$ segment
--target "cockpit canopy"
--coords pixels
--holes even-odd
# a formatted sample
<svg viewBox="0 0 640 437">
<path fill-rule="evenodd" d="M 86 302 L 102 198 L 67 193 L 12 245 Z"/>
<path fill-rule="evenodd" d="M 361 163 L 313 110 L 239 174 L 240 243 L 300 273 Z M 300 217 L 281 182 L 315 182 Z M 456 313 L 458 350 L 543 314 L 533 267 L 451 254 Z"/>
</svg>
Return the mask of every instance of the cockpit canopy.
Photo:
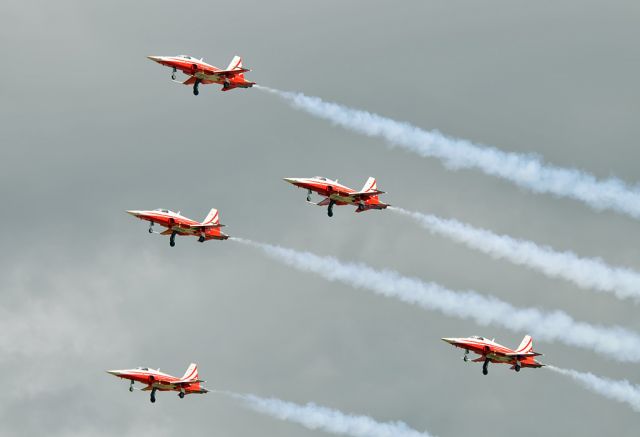
<svg viewBox="0 0 640 437">
<path fill-rule="evenodd" d="M 149 371 L 149 368 L 145 367 L 139 367 L 136 369 L 144 371 Z"/>
<path fill-rule="evenodd" d="M 314 176 L 313 179 L 314 179 L 322 181 L 329 181 L 331 180 L 325 177 L 319 176 Z"/>
<path fill-rule="evenodd" d="M 185 59 L 195 59 L 191 57 L 192 56 L 184 55 L 180 55 L 177 57 Z"/>
<path fill-rule="evenodd" d="M 472 336 L 469 338 L 480 340 L 487 340 L 486 338 L 479 336 Z"/>
<path fill-rule="evenodd" d="M 153 210 L 155 211 L 165 213 L 172 213 L 172 211 L 165 209 L 158 208 L 158 209 Z"/>
</svg>

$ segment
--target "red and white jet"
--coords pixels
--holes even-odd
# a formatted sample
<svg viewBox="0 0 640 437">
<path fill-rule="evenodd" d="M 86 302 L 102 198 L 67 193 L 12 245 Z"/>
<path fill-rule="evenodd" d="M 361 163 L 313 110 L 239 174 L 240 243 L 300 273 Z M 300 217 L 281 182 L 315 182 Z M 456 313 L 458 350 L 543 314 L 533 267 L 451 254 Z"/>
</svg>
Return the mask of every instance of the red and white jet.
<svg viewBox="0 0 640 437">
<path fill-rule="evenodd" d="M 542 354 L 534 352 L 532 338 L 528 335 L 526 335 L 517 349 L 513 350 L 499 344 L 494 341 L 478 336 L 473 336 L 466 338 L 442 338 L 442 340 L 459 348 L 466 349 L 463 358 L 465 362 L 469 361 L 468 354 L 471 351 L 481 356 L 471 361 L 475 362 L 483 362 L 483 374 L 487 375 L 489 362 L 505 364 L 510 364 L 512 369 L 519 373 L 521 367 L 539 368 L 545 366 L 535 360 L 535 356 L 541 356 Z"/>
<path fill-rule="evenodd" d="M 198 379 L 198 371 L 196 363 L 191 363 L 184 375 L 180 378 L 152 369 L 145 367 L 139 367 L 134 369 L 116 370 L 109 370 L 106 372 L 120 378 L 130 380 L 129 391 L 133 393 L 135 381 L 143 384 L 146 386 L 138 390 L 145 391 L 151 391 L 150 400 L 153 404 L 156 400 L 156 391 L 177 391 L 180 398 L 184 398 L 185 394 L 191 394 L 195 393 L 202 394 L 209 391 L 200 385 L 205 381 Z"/>
<path fill-rule="evenodd" d="M 173 81 L 187 85 L 193 85 L 193 95 L 199 95 L 199 84 L 211 84 L 215 83 L 223 86 L 221 90 L 226 91 L 236 88 L 250 88 L 256 83 L 248 81 L 244 78 L 244 73 L 251 70 L 242 67 L 242 58 L 238 56 L 234 57 L 226 69 L 221 69 L 206 63 L 202 59 L 197 59 L 193 57 L 185 55 L 178 56 L 148 56 L 149 59 L 165 66 L 172 68 L 172 73 L 171 77 Z M 180 70 L 190 78 L 182 82 L 175 80 L 177 70 Z"/>
<path fill-rule="evenodd" d="M 308 193 L 306 201 L 315 205 L 328 207 L 328 216 L 333 217 L 333 205 L 357 205 L 356 213 L 374 209 L 382 210 L 390 206 L 379 201 L 379 194 L 385 193 L 378 190 L 375 178 L 369 177 L 361 190 L 357 191 L 325 177 L 316 176 L 311 178 L 284 178 L 284 180 L 300 188 L 306 189 Z M 311 192 L 315 192 L 324 197 L 324 199 L 317 203 L 311 202 Z"/>
<path fill-rule="evenodd" d="M 225 225 L 219 224 L 219 217 L 218 210 L 214 208 L 210 210 L 203 222 L 198 222 L 183 216 L 178 211 L 177 213 L 166 209 L 156 209 L 151 211 L 137 210 L 128 210 L 126 212 L 142 220 L 149 221 L 149 233 L 158 233 L 153 230 L 154 222 L 168 229 L 158 234 L 163 235 L 170 235 L 170 247 L 175 246 L 175 239 L 176 235 L 187 236 L 197 236 L 199 242 L 215 239 L 218 240 L 225 240 L 230 238 L 219 229 Z"/>
</svg>

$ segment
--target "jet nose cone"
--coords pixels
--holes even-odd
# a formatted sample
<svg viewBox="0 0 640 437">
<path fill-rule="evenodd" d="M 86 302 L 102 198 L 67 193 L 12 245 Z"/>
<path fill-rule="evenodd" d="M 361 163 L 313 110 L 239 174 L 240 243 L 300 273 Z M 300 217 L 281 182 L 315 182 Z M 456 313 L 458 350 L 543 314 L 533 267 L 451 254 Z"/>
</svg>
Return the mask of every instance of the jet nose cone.
<svg viewBox="0 0 640 437">
<path fill-rule="evenodd" d="M 155 62 L 160 62 L 162 59 L 162 57 L 160 56 L 147 56 L 147 58 Z"/>
<path fill-rule="evenodd" d="M 138 217 L 140 215 L 140 211 L 132 210 L 128 210 L 125 212 L 135 217 Z"/>
<path fill-rule="evenodd" d="M 298 183 L 299 179 L 297 178 L 283 178 L 283 180 L 289 183 L 294 184 Z"/>
<path fill-rule="evenodd" d="M 106 372 L 112 375 L 116 376 L 120 376 L 122 372 L 118 370 L 107 370 Z"/>
<path fill-rule="evenodd" d="M 454 338 L 442 338 L 442 340 L 450 344 L 454 344 L 456 343 L 456 339 Z"/>
</svg>

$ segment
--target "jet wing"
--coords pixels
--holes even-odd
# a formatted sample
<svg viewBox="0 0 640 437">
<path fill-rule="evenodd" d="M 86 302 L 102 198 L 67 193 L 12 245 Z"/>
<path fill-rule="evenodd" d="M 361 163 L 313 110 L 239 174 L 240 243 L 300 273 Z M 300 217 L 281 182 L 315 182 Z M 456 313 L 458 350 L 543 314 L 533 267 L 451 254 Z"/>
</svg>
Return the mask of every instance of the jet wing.
<svg viewBox="0 0 640 437">
<path fill-rule="evenodd" d="M 541 356 L 544 354 L 534 352 L 520 353 L 515 352 L 513 353 L 507 353 L 501 354 L 509 357 L 530 357 Z"/>
<path fill-rule="evenodd" d="M 233 76 L 237 74 L 251 71 L 251 70 L 244 68 L 236 68 L 238 69 L 228 70 L 222 70 L 216 71 L 210 74 L 212 74 L 227 77 Z"/>
<path fill-rule="evenodd" d="M 226 225 L 220 224 L 195 224 L 191 225 L 180 225 L 183 227 L 187 227 L 191 229 L 197 229 L 216 228 L 223 227 Z"/>
<path fill-rule="evenodd" d="M 197 379 L 195 380 L 184 380 L 174 381 L 170 383 L 171 385 L 178 386 L 188 385 L 193 384 L 200 383 L 204 383 L 207 381 Z"/>
<path fill-rule="evenodd" d="M 385 193 L 384 191 L 374 190 L 370 191 L 362 192 L 356 192 L 347 194 L 343 197 L 350 197 L 354 199 L 366 199 L 370 197 Z"/>
</svg>

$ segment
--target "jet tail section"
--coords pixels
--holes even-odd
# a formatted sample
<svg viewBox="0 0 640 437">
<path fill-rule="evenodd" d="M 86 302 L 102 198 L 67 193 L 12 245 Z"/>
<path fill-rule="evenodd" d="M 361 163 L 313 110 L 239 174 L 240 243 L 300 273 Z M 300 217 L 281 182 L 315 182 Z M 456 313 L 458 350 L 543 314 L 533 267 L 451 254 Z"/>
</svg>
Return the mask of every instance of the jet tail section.
<svg viewBox="0 0 640 437">
<path fill-rule="evenodd" d="M 528 353 L 532 351 L 533 350 L 533 346 L 532 337 L 526 334 L 516 351 L 518 353 Z"/>
<path fill-rule="evenodd" d="M 181 379 L 183 381 L 192 381 L 190 380 L 197 381 L 198 379 L 198 371 L 197 364 L 193 363 L 192 362 Z"/>
<path fill-rule="evenodd" d="M 217 209 L 213 208 L 212 208 L 201 224 L 204 225 L 219 225 L 219 214 Z"/>
<path fill-rule="evenodd" d="M 236 55 L 229 64 L 227 68 L 226 67 L 226 71 L 230 71 L 236 69 L 242 69 L 242 59 L 241 57 Z"/>
<path fill-rule="evenodd" d="M 377 191 L 377 183 L 375 178 L 371 177 L 368 178 L 368 179 L 361 190 L 361 192 L 366 192 Z"/>
</svg>

